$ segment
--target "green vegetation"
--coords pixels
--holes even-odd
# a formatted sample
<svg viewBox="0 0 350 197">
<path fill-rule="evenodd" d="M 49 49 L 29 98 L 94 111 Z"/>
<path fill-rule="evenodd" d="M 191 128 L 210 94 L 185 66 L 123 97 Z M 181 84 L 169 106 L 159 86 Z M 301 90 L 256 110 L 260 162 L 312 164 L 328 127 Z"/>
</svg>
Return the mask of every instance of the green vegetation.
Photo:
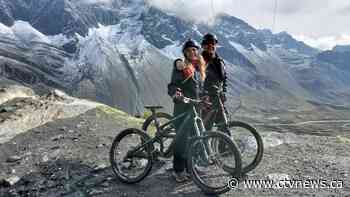
<svg viewBox="0 0 350 197">
<path fill-rule="evenodd" d="M 145 119 L 147 119 L 150 115 L 151 117 L 152 112 L 147 110 L 147 111 L 144 112 L 143 117 Z"/>
<path fill-rule="evenodd" d="M 139 128 L 142 124 L 144 120 L 145 119 L 136 118 L 116 108 L 111 107 L 106 105 L 100 105 L 96 107 L 96 117 L 99 118 L 108 118 L 113 119 L 119 121 L 125 121 L 127 125 L 125 126 L 130 127 L 134 127 Z"/>
<path fill-rule="evenodd" d="M 339 136 L 338 134 L 337 138 L 337 142 L 340 143 L 350 144 L 350 138 L 345 137 L 343 136 Z"/>
</svg>

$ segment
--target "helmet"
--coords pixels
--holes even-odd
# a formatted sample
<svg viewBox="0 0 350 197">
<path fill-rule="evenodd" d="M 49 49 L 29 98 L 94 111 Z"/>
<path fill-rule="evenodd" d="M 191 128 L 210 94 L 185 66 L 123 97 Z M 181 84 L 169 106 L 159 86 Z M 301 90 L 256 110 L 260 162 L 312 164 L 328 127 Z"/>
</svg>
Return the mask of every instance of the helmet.
<svg viewBox="0 0 350 197">
<path fill-rule="evenodd" d="M 183 46 L 182 51 L 183 52 L 188 48 L 193 47 L 199 49 L 200 47 L 195 43 L 196 42 L 190 39 L 186 41 Z"/>
<path fill-rule="evenodd" d="M 203 36 L 201 44 L 202 44 L 202 45 L 207 43 L 210 42 L 214 42 L 215 44 L 218 43 L 217 37 L 213 34 L 208 33 Z"/>
</svg>

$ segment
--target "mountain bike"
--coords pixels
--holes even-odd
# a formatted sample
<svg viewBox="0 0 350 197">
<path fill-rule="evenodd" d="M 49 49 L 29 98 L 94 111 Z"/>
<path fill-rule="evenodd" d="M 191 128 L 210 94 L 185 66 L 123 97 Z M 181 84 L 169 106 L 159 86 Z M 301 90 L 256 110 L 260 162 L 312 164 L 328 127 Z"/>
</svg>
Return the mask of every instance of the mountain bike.
<svg viewBox="0 0 350 197">
<path fill-rule="evenodd" d="M 122 131 L 115 137 L 110 150 L 110 160 L 113 171 L 120 181 L 126 183 L 136 183 L 144 179 L 150 173 L 154 160 L 158 157 L 170 157 L 173 144 L 173 139 L 168 148 L 159 151 L 154 144 L 158 143 L 167 138 L 174 138 L 172 129 L 166 129 L 172 127 L 175 121 L 184 118 L 184 120 L 177 132 L 187 132 L 184 127 L 190 120 L 193 121 L 195 133 L 188 141 L 187 156 L 187 168 L 193 181 L 204 193 L 211 194 L 218 194 L 226 192 L 230 190 L 228 183 L 230 179 L 240 177 L 242 166 L 240 153 L 236 145 L 227 135 L 220 132 L 206 131 L 201 118 L 195 109 L 204 101 L 186 98 L 184 102 L 192 105 L 191 109 L 171 119 L 163 124 L 161 124 L 155 119 L 157 131 L 155 132 L 154 137 L 150 137 L 150 135 L 143 131 L 135 128 L 130 128 Z M 214 142 L 219 142 L 226 147 L 224 152 L 217 151 L 212 144 Z M 154 113 L 161 106 L 148 106 Z"/>
<path fill-rule="evenodd" d="M 218 91 L 213 97 L 217 99 L 217 105 L 212 106 L 209 110 L 203 109 L 202 105 L 202 119 L 207 128 L 209 124 L 213 124 L 212 131 L 220 131 L 224 130 L 228 132 L 227 133 L 238 146 L 242 157 L 242 173 L 245 174 L 254 169 L 258 166 L 262 159 L 264 150 L 263 142 L 262 138 L 255 128 L 244 122 L 238 121 L 234 121 L 228 120 L 227 114 L 229 114 L 225 108 L 220 98 L 220 92 Z M 166 128 L 159 128 L 159 122 L 164 122 L 168 121 L 172 119 L 172 115 L 162 112 L 158 112 L 152 111 L 152 115 L 147 118 L 142 125 L 142 129 L 148 133 L 160 130 L 164 130 L 167 134 L 167 138 L 162 138 L 159 140 L 161 148 L 159 149 L 161 154 L 167 156 L 171 156 L 172 147 L 170 146 L 173 139 L 171 136 L 175 136 L 176 131 L 172 125 L 166 125 Z M 218 115 L 222 115 L 224 121 L 216 124 L 214 122 Z"/>
</svg>

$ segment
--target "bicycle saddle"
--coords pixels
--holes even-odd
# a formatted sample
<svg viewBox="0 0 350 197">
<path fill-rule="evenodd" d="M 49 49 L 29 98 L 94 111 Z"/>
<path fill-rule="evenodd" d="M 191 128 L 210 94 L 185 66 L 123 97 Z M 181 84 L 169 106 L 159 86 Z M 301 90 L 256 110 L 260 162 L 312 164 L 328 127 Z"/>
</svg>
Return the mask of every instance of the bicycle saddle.
<svg viewBox="0 0 350 197">
<path fill-rule="evenodd" d="M 160 106 L 151 106 L 147 105 L 143 107 L 150 110 L 154 109 L 154 110 L 158 109 L 162 109 L 164 107 Z"/>
</svg>

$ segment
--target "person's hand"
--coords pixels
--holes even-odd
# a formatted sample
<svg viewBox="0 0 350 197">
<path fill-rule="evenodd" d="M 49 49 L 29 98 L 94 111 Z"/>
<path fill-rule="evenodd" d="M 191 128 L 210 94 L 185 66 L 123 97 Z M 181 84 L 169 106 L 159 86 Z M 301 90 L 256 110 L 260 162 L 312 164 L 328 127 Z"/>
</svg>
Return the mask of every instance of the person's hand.
<svg viewBox="0 0 350 197">
<path fill-rule="evenodd" d="M 208 102 L 209 104 L 210 100 L 210 97 L 207 95 L 205 95 L 201 97 L 201 100 L 204 102 Z"/>
<path fill-rule="evenodd" d="M 193 76 L 195 70 L 193 66 L 189 66 L 185 68 L 182 70 L 182 71 L 184 75 L 184 76 L 186 79 Z"/>
<path fill-rule="evenodd" d="M 179 101 L 183 101 L 184 97 L 184 96 L 180 88 L 177 88 L 175 93 L 173 97 L 175 100 Z"/>
<path fill-rule="evenodd" d="M 180 71 L 184 69 L 185 68 L 185 64 L 184 61 L 180 60 L 179 60 L 177 61 L 176 62 L 176 66 L 177 70 L 181 70 Z"/>
<path fill-rule="evenodd" d="M 208 109 L 210 109 L 212 105 L 212 103 L 210 101 L 210 97 L 206 95 L 206 96 L 201 97 L 201 102 L 202 100 L 201 105 L 202 107 Z"/>
</svg>

